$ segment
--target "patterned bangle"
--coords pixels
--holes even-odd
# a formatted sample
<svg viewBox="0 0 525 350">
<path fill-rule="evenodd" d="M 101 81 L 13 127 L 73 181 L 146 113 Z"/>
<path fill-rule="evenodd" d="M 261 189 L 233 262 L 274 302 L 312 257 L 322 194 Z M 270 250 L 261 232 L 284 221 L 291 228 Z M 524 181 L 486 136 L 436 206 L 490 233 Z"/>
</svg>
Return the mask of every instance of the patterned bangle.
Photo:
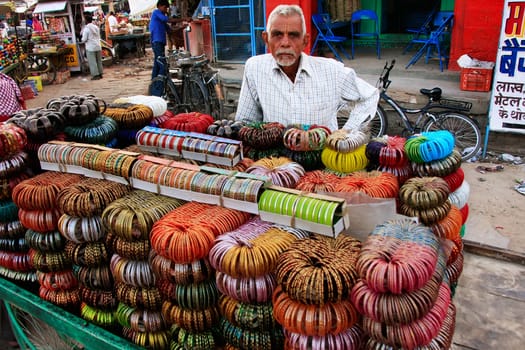
<svg viewBox="0 0 525 350">
<path fill-rule="evenodd" d="M 273 315 L 273 307 L 271 302 L 254 304 L 241 302 L 227 295 L 221 295 L 219 301 L 219 310 L 222 316 L 235 326 L 245 329 L 263 331 L 269 331 L 277 327 L 278 325 Z"/>
<path fill-rule="evenodd" d="M 65 250 L 66 254 L 73 264 L 86 267 L 96 267 L 104 264 L 108 264 L 110 260 L 111 252 L 107 248 L 104 242 L 93 242 L 77 243 L 70 241 L 66 242 Z"/>
<path fill-rule="evenodd" d="M 0 122 L 0 159 L 5 159 L 21 151 L 26 146 L 27 142 L 27 138 L 24 128 L 19 127 L 12 123 L 8 123 Z"/>
<path fill-rule="evenodd" d="M 78 286 L 78 282 L 71 269 L 67 269 L 61 271 L 51 272 L 47 272 L 37 271 L 37 276 L 39 284 L 47 289 L 58 290 L 67 290 L 75 288 Z"/>
<path fill-rule="evenodd" d="M 325 336 L 310 336 L 299 333 L 295 333 L 284 330 L 284 334 L 286 338 L 286 348 L 291 349 L 303 350 L 316 349 L 361 349 L 364 338 L 365 340 L 365 335 L 361 328 L 357 325 L 337 334 L 329 334 Z"/>
<path fill-rule="evenodd" d="M 80 304 L 79 290 L 76 288 L 65 290 L 58 290 L 48 289 L 40 285 L 39 294 L 40 298 L 63 308 L 67 311 L 74 312 L 76 311 L 78 314 L 78 308 Z"/>
<path fill-rule="evenodd" d="M 304 174 L 297 183 L 295 188 L 298 190 L 303 191 L 314 193 L 325 192 L 335 192 L 336 183 L 339 181 L 339 177 L 334 174 L 329 173 L 319 170 L 315 170 L 313 171 L 309 171 Z"/>
<path fill-rule="evenodd" d="M 442 220 L 447 216 L 450 211 L 452 206 L 448 198 L 443 204 L 431 208 L 425 209 L 419 209 L 413 208 L 403 202 L 397 211 L 402 214 L 409 217 L 416 217 L 425 225 L 431 225 L 436 223 Z"/>
<path fill-rule="evenodd" d="M 44 272 L 53 272 L 66 270 L 66 269 L 71 267 L 71 262 L 64 251 L 54 252 L 49 252 L 43 253 L 33 249 L 29 249 L 29 260 L 32 265 L 36 270 Z"/>
<path fill-rule="evenodd" d="M 9 117 L 9 122 L 23 129 L 28 137 L 33 141 L 46 141 L 51 139 L 59 132 L 63 130 L 67 118 L 61 113 L 52 109 L 40 108 L 36 108 L 34 109 L 24 110 L 16 112 Z"/>
<path fill-rule="evenodd" d="M 135 331 L 128 327 L 123 327 L 122 332 L 123 336 L 139 346 L 150 349 L 165 349 L 169 348 L 170 344 L 170 337 L 169 330 L 164 330 L 156 332 L 139 332 Z"/>
<path fill-rule="evenodd" d="M 117 306 L 118 302 L 113 291 L 114 290 L 92 289 L 80 284 L 79 286 L 79 290 L 81 301 L 93 307 L 108 310 L 114 312 Z"/>
<path fill-rule="evenodd" d="M 411 163 L 413 171 L 416 176 L 423 177 L 434 177 L 432 176 L 440 177 L 444 177 L 453 173 L 459 169 L 461 165 L 461 156 L 460 152 L 455 148 L 450 155 L 443 159 L 425 163 L 417 163 L 413 162 Z"/>
<path fill-rule="evenodd" d="M 7 178 L 0 178 L 0 200 L 8 200 L 12 198 L 12 193 L 15 188 L 21 183 L 30 178 L 30 174 L 25 172 L 21 172 L 15 176 Z"/>
<path fill-rule="evenodd" d="M 208 330 L 201 332 L 192 332 L 185 329 L 176 324 L 172 324 L 170 329 L 171 339 L 170 349 L 185 349 L 200 350 L 217 349 L 215 339 L 214 332 Z"/>
<path fill-rule="evenodd" d="M 90 289 L 99 289 L 107 291 L 113 290 L 113 285 L 114 283 L 110 268 L 106 265 L 104 265 L 93 267 L 86 267 L 82 266 L 74 265 L 73 271 L 80 284 Z"/>
<path fill-rule="evenodd" d="M 121 106 L 113 104 L 106 109 L 103 115 L 111 118 L 115 120 L 120 128 L 127 129 L 139 129 L 145 126 L 152 120 L 153 116 L 153 112 L 151 108 L 145 105 L 139 104 L 122 104 Z"/>
<path fill-rule="evenodd" d="M 116 316 L 119 324 L 134 331 L 143 333 L 145 332 L 152 333 L 161 331 L 167 329 L 167 325 L 166 322 L 162 316 L 160 311 L 154 311 L 147 309 L 140 309 L 131 307 L 121 302 L 117 306 Z"/>
<path fill-rule="evenodd" d="M 230 275 L 217 271 L 216 276 L 217 289 L 222 293 L 241 302 L 248 303 L 264 303 L 270 301 L 274 290 L 277 284 L 275 277 L 272 273 L 255 277 L 237 278 L 231 277 Z"/>
<path fill-rule="evenodd" d="M 289 125 L 283 135 L 283 143 L 285 147 L 293 151 L 299 151 L 303 152 L 308 151 L 319 151 L 323 149 L 326 141 L 331 132 L 328 128 L 316 125 Z"/>
<path fill-rule="evenodd" d="M 299 164 L 291 161 L 285 157 L 272 158 L 264 158 L 257 161 L 245 171 L 246 173 L 268 177 L 274 185 L 291 188 L 295 188 L 295 186 L 299 180 L 305 173 L 305 169 Z"/>
<path fill-rule="evenodd" d="M 119 237 L 116 234 L 109 232 L 106 238 L 106 244 L 111 247 L 113 251 L 122 257 L 127 259 L 134 260 L 148 260 L 149 255 L 151 250 L 151 243 L 147 240 L 129 241 Z"/>
<path fill-rule="evenodd" d="M 207 258 L 200 259 L 187 263 L 179 264 L 158 254 L 152 248 L 150 256 L 149 262 L 154 273 L 158 278 L 177 284 L 186 284 L 202 282 L 214 276 L 214 271 Z"/>
<path fill-rule="evenodd" d="M 448 199 L 450 192 L 448 185 L 442 178 L 436 177 L 415 177 L 406 181 L 401 187 L 399 191 L 399 198 L 401 202 L 415 209 L 430 209 L 442 205 Z"/>
<path fill-rule="evenodd" d="M 239 138 L 243 143 L 243 144 L 258 150 L 262 150 L 276 148 L 281 148 L 283 144 L 283 138 L 285 126 L 279 123 L 271 122 L 273 123 L 259 122 L 255 122 L 242 127 L 239 132 Z"/>
<path fill-rule="evenodd" d="M 196 310 L 182 308 L 168 300 L 164 300 L 162 307 L 162 314 L 168 323 L 175 324 L 191 332 L 203 332 L 212 328 L 218 322 L 220 315 L 216 305 L 206 309 Z"/>
<path fill-rule="evenodd" d="M 115 286 L 116 293 L 118 300 L 133 308 L 147 309 L 154 311 L 160 310 L 162 305 L 162 300 L 160 292 L 157 287 L 137 287 L 116 281 Z"/>
<path fill-rule="evenodd" d="M 344 192 L 349 193 L 362 192 L 374 198 L 397 198 L 399 191 L 399 184 L 395 175 L 388 173 L 376 171 L 369 172 L 356 172 L 352 174 L 353 175 L 340 178 L 335 187 L 335 192 Z"/>
<path fill-rule="evenodd" d="M 160 292 L 165 300 L 169 300 L 181 308 L 199 310 L 210 308 L 216 304 L 218 300 L 219 294 L 215 283 L 215 279 L 210 279 L 203 282 L 183 285 L 179 284 L 174 284 L 166 280 L 160 280 L 157 284 Z"/>
<path fill-rule="evenodd" d="M 84 302 L 81 302 L 80 309 L 80 316 L 84 319 L 94 324 L 107 329 L 111 329 L 118 325 L 116 318 L 115 312 L 112 310 L 101 309 L 91 306 Z"/>
<path fill-rule="evenodd" d="M 31 271 L 24 272 L 20 271 L 15 271 L 13 270 L 0 265 L 0 276 L 7 278 L 14 281 L 21 282 L 25 282 L 34 283 L 37 281 L 36 274 L 36 273 L 32 268 Z"/>
<path fill-rule="evenodd" d="M 284 348 L 284 336 L 282 330 L 278 327 L 275 328 L 269 331 L 263 331 L 243 329 L 234 325 L 224 318 L 221 318 L 219 325 L 219 329 L 222 336 L 226 341 L 226 342 L 239 349 L 267 350 L 282 349 Z"/>
</svg>

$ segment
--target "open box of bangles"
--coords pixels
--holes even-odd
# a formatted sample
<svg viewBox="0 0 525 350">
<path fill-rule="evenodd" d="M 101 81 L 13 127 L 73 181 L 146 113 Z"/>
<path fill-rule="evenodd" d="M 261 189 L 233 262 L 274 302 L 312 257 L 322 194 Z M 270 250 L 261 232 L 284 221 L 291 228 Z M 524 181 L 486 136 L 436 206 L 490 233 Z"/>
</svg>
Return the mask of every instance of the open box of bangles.
<svg viewBox="0 0 525 350">
<path fill-rule="evenodd" d="M 254 214 L 258 214 L 258 199 L 262 193 L 264 188 L 271 185 L 271 181 L 268 177 L 241 172 L 222 169 L 205 166 L 201 166 L 201 171 L 218 174 L 226 176 L 225 180 L 221 185 L 221 192 L 217 204 L 224 207 Z"/>
<path fill-rule="evenodd" d="M 205 134 L 193 132 L 190 132 L 184 140 L 181 146 L 183 158 L 195 160 L 207 163 L 229 166 L 234 166 L 243 159 L 243 150 L 241 141 Z"/>
<path fill-rule="evenodd" d="M 135 139 L 137 144 L 141 150 L 149 152 L 168 155 L 177 157 L 181 157 L 182 155 L 180 151 L 181 144 L 188 134 L 188 132 L 160 128 L 149 126 L 145 126 L 137 132 Z"/>
<path fill-rule="evenodd" d="M 293 227 L 335 238 L 344 230 L 349 227 L 349 222 L 346 203 L 344 199 L 330 196 L 311 193 L 307 193 L 292 189 L 276 186 L 269 186 L 261 195 L 258 202 L 259 214 L 262 220 L 268 221 Z"/>
</svg>

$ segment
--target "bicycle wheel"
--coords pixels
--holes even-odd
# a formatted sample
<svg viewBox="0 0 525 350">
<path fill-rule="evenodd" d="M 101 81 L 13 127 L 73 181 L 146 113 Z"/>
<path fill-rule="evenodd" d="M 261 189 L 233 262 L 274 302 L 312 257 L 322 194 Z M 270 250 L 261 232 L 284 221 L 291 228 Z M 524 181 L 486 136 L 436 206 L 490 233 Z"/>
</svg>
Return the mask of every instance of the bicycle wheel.
<svg viewBox="0 0 525 350">
<path fill-rule="evenodd" d="M 427 131 L 444 130 L 448 130 L 454 135 L 456 147 L 458 148 L 462 155 L 462 160 L 464 161 L 468 160 L 477 154 L 481 148 L 482 143 L 481 132 L 475 120 L 467 116 L 458 113 L 448 112 L 442 112 L 434 119 L 430 118 L 425 124 L 423 130 Z"/>
<path fill-rule="evenodd" d="M 176 91 L 172 90 L 176 87 L 170 85 L 167 80 L 167 77 L 163 76 L 158 76 L 152 79 L 148 88 L 149 95 L 154 96 L 162 97 L 167 103 L 169 110 L 175 110 L 181 103 L 180 99 Z"/>
<path fill-rule="evenodd" d="M 184 82 L 183 91 L 183 105 L 187 106 L 190 110 L 185 112 L 199 112 L 207 114 L 211 114 L 211 107 L 209 101 L 209 95 L 207 89 L 202 81 L 192 78 Z"/>
<path fill-rule="evenodd" d="M 369 123 L 370 132 L 371 134 L 371 138 L 379 137 L 385 134 L 388 127 L 388 122 L 387 115 L 384 109 L 378 104 L 376 113 Z"/>
</svg>

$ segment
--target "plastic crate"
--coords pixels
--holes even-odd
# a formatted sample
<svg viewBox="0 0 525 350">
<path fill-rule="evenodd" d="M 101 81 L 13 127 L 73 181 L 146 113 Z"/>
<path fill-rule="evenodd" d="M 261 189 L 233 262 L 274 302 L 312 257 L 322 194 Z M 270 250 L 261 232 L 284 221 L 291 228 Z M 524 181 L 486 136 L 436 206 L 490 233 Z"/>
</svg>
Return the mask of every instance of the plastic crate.
<svg viewBox="0 0 525 350">
<path fill-rule="evenodd" d="M 492 73 L 493 69 L 481 68 L 462 68 L 460 75 L 460 89 L 466 91 L 474 91 L 485 92 L 490 91 L 491 87 L 492 79 Z"/>
</svg>

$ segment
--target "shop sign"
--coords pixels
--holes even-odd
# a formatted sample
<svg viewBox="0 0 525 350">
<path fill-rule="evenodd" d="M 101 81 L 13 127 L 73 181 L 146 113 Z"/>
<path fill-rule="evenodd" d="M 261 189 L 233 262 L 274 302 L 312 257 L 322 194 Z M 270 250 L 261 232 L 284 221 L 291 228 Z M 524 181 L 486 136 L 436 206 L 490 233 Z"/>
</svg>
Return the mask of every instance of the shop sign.
<svg viewBox="0 0 525 350">
<path fill-rule="evenodd" d="M 491 130 L 516 133 L 525 133 L 525 22 L 525 1 L 513 1 L 505 0 L 503 18 L 501 27 L 498 51 L 489 112 Z"/>
<path fill-rule="evenodd" d="M 78 53 L 76 44 L 68 44 L 67 47 L 67 52 L 65 55 L 66 65 L 69 67 L 78 67 L 79 65 Z"/>
</svg>

